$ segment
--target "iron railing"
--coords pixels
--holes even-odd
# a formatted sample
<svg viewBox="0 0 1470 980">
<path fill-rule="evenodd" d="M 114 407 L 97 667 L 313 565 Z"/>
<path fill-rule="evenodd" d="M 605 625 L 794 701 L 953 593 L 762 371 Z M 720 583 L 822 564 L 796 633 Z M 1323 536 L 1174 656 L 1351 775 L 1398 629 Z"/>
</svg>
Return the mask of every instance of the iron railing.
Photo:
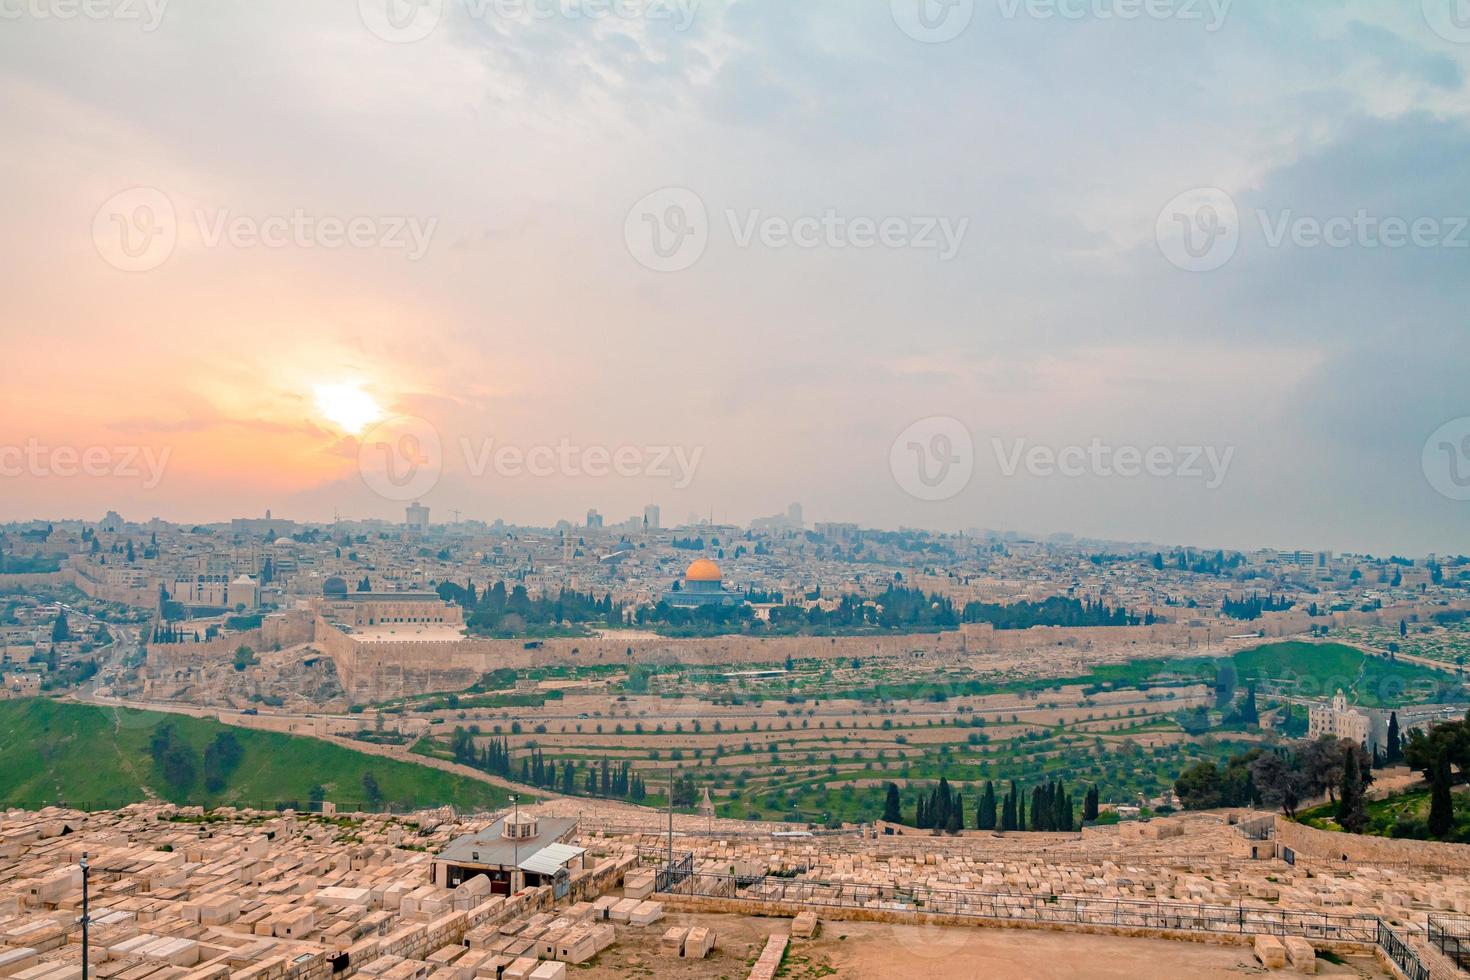
<svg viewBox="0 0 1470 980">
<path fill-rule="evenodd" d="M 1432 913 L 1428 916 L 1427 934 L 1429 942 L 1462 969 L 1470 970 L 1470 916 Z"/>
<path fill-rule="evenodd" d="M 1431 980 L 1430 970 L 1423 963 L 1415 950 L 1396 933 L 1387 923 L 1379 920 L 1377 924 L 1376 944 L 1383 953 L 1403 974 L 1409 980 Z"/>
</svg>

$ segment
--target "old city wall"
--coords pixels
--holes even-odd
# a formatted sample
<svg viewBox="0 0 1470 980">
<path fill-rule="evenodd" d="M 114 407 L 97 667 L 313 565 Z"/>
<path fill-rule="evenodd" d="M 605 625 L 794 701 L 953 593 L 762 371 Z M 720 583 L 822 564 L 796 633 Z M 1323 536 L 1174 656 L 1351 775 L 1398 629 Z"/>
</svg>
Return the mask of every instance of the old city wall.
<svg viewBox="0 0 1470 980">
<path fill-rule="evenodd" d="M 292 612 L 267 617 L 258 628 L 206 641 L 147 645 L 147 660 L 150 669 L 180 669 L 198 666 L 201 660 L 221 660 L 230 658 L 241 645 L 246 646 L 257 652 L 274 650 L 315 641 L 319 630 L 313 616 L 306 613 Z"/>
<path fill-rule="evenodd" d="M 989 655 L 1020 655 L 1058 649 L 1126 651 L 1135 646 L 1153 655 L 1174 650 L 1187 655 L 1222 640 L 1223 627 L 1168 623 L 1128 627 L 1037 627 L 1025 630 L 997 630 L 988 624 L 973 624 L 945 633 L 850 637 L 723 637 L 680 639 L 642 636 L 624 637 L 560 638 L 534 641 L 469 638 L 457 641 L 360 641 L 306 611 L 269 617 L 259 630 L 201 644 L 149 646 L 150 663 L 168 663 L 207 657 L 229 657 L 240 643 L 264 650 L 311 642 L 333 658 L 341 684 L 355 702 L 364 702 L 409 695 L 462 690 L 498 668 L 524 669 L 565 664 L 667 664 L 756 667 L 781 664 L 790 659 L 856 659 L 913 656 L 958 658 Z M 1300 634 L 1321 620 L 1289 612 L 1240 623 L 1235 632 L 1274 638 Z M 1431 612 L 1421 607 L 1403 606 L 1373 611 L 1334 614 L 1334 625 L 1421 619 Z"/>
<path fill-rule="evenodd" d="M 0 577 L 0 585 L 7 589 L 23 591 L 69 585 L 75 587 L 85 595 L 93 599 L 141 608 L 153 608 L 157 606 L 158 596 L 157 591 L 110 586 L 89 578 L 70 563 L 59 571 L 50 573 L 7 575 Z"/>
<path fill-rule="evenodd" d="M 791 659 L 838 659 L 934 653 L 961 654 L 966 650 L 962 633 L 874 637 L 728 637 L 689 639 L 646 638 L 586 638 L 537 641 L 470 639 L 454 642 L 408 641 L 358 642 L 323 622 L 318 624 L 318 643 L 336 661 L 339 678 L 354 700 L 373 700 L 401 695 L 464 689 L 492 670 L 504 667 L 520 669 L 563 664 L 598 664 L 773 665 Z M 337 634 L 322 643 L 322 636 Z"/>
</svg>

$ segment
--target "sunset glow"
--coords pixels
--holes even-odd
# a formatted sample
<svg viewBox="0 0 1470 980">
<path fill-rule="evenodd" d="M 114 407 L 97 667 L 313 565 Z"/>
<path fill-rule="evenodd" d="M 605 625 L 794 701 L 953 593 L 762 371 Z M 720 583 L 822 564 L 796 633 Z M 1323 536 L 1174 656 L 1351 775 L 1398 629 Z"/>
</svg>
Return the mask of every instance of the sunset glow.
<svg viewBox="0 0 1470 980">
<path fill-rule="evenodd" d="M 351 435 L 358 435 L 371 423 L 383 417 L 383 412 L 372 396 L 353 383 L 317 385 L 314 390 L 316 409 L 322 418 Z"/>
</svg>

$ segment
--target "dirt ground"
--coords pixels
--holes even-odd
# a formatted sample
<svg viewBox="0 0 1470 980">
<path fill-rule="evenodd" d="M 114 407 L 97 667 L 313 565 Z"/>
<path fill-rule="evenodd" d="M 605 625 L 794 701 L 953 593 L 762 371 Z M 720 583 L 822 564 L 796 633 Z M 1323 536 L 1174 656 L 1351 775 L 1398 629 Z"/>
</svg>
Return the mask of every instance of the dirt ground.
<svg viewBox="0 0 1470 980">
<path fill-rule="evenodd" d="M 1246 947 L 1036 931 L 837 922 L 824 922 L 815 940 L 792 942 L 780 975 L 795 980 L 817 980 L 830 976 L 869 980 L 968 980 L 975 977 L 1024 977 L 1028 980 L 1139 980 L 1187 977 L 1191 980 L 1215 980 L 1266 975 Z M 618 927 L 618 943 L 576 973 L 590 980 L 653 976 L 661 980 L 744 980 L 769 934 L 788 932 L 790 920 L 718 915 L 672 914 L 648 930 Z M 705 925 L 717 931 L 717 950 L 705 961 L 684 960 L 662 954 L 658 944 L 665 930 L 671 926 Z M 1343 978 L 1386 978 L 1370 956 L 1336 964 L 1319 959 L 1319 975 Z"/>
</svg>

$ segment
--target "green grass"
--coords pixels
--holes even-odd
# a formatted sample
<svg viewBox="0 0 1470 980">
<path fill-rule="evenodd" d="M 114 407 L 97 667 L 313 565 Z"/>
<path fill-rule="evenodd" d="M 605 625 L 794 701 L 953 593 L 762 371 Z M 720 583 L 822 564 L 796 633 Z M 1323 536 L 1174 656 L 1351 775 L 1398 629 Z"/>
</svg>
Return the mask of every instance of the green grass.
<svg viewBox="0 0 1470 980">
<path fill-rule="evenodd" d="M 1356 648 L 1336 643 L 1315 644 L 1299 642 L 1283 642 L 1242 651 L 1233 657 L 1241 684 L 1263 682 L 1284 692 L 1306 697 L 1330 698 L 1339 688 L 1350 693 L 1350 701 L 1366 707 L 1386 707 L 1463 697 L 1463 685 L 1450 675 L 1418 664 L 1366 655 Z"/>
<path fill-rule="evenodd" d="M 1287 641 L 1259 646 L 1238 652 L 1230 658 L 1235 667 L 1239 688 L 1255 682 L 1260 692 L 1273 691 L 1306 698 L 1330 699 L 1339 688 L 1349 693 L 1351 702 L 1368 708 L 1394 707 L 1406 704 L 1456 700 L 1465 697 L 1463 684 L 1450 674 L 1410 662 L 1369 655 L 1345 644 Z M 1109 689 L 1146 688 L 1194 682 L 1213 684 L 1221 657 L 1160 660 L 1139 660 L 1121 664 L 1100 666 L 1084 677 L 1071 679 L 1066 683 L 1084 683 Z"/>
<path fill-rule="evenodd" d="M 180 804 L 247 805 L 267 809 L 283 803 L 305 806 L 315 784 L 327 788 L 327 799 L 354 808 L 365 801 L 363 773 L 373 772 L 385 804 L 398 808 L 454 805 L 470 809 L 502 805 L 505 791 L 485 783 L 438 770 L 358 752 L 309 738 L 225 726 L 211 720 L 151 712 L 106 708 L 39 699 L 0 702 L 0 804 L 32 808 L 59 803 L 94 809 L 113 808 L 152 797 Z M 208 792 L 201 775 L 185 788 L 170 785 L 148 750 L 153 733 L 163 724 L 172 724 L 179 737 L 200 757 L 217 734 L 230 731 L 243 748 L 241 761 L 218 792 Z"/>
<path fill-rule="evenodd" d="M 1430 792 L 1426 790 L 1412 790 L 1367 802 L 1368 825 L 1363 833 L 1372 836 L 1433 840 L 1427 826 L 1430 804 Z M 1458 843 L 1470 843 L 1470 795 L 1457 791 L 1453 797 L 1454 825 L 1443 840 Z M 1341 831 L 1335 820 L 1336 805 L 1328 803 L 1302 812 L 1298 815 L 1298 821 L 1321 830 Z"/>
</svg>

